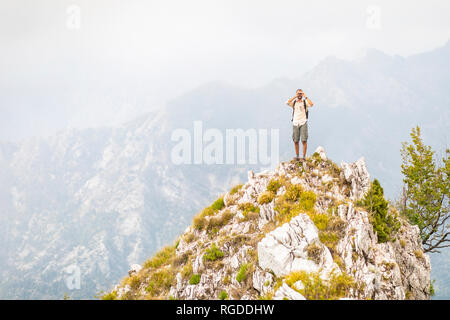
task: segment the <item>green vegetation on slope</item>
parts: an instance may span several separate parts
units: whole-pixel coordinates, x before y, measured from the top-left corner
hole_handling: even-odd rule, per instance
[[[370,221],[372,224],[374,230],[377,234],[378,242],[381,243],[394,240],[396,232],[397,232],[401,225],[394,211],[389,212],[389,203],[385,199],[383,189],[376,178],[371,184],[370,189],[362,200],[357,203],[367,209],[370,214]]]

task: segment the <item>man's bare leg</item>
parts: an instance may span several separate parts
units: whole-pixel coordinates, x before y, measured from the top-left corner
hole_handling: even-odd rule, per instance
[[[303,147],[303,159],[307,158],[306,157],[307,147],[307,141],[302,141]],[[298,157],[298,152],[297,155]]]
[[[295,150],[297,158],[299,158],[299,142],[294,142],[295,146]]]

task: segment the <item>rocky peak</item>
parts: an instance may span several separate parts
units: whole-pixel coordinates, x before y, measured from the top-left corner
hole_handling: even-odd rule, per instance
[[[319,147],[313,155],[302,163],[292,162],[282,162],[275,170],[256,173],[249,171],[247,183],[235,187],[195,217],[192,223],[180,237],[175,246],[168,246],[144,263],[143,267],[133,266],[133,271],[105,298],[140,299],[372,299],[429,299],[430,281],[430,258],[424,254],[419,235],[419,229],[398,216],[401,225],[391,241],[379,243],[372,224],[371,213],[357,204],[370,187],[371,181],[363,158],[353,163],[341,163],[340,167],[328,159],[323,148]],[[391,214],[396,214],[395,209],[390,208]]]

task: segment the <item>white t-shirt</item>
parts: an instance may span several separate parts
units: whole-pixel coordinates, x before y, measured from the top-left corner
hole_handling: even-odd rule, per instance
[[[307,122],[306,114],[303,101],[305,101],[306,107],[308,108],[311,106],[306,99],[304,100],[298,100],[297,98],[290,103],[286,102],[287,105],[294,108],[294,110],[293,125],[297,126],[301,126]]]

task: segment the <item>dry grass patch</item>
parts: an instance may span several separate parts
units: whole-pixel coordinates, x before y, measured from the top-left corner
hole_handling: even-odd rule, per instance
[[[234,215],[231,211],[227,210],[225,210],[222,214],[214,216],[210,218],[206,221],[204,226],[207,231],[213,233],[211,234],[216,234],[224,225],[228,224],[231,219],[232,221],[232,219]]]
[[[325,281],[321,279],[320,274],[315,272],[309,273],[302,271],[294,272],[285,277],[286,284],[304,296],[308,300],[336,300],[347,296],[351,293],[356,292],[362,293],[362,286],[356,283],[352,276],[342,273],[340,274],[332,273],[329,280]],[[303,285],[303,289],[296,289],[294,285],[299,280]]]
[[[147,280],[147,284],[146,291],[150,297],[155,298],[162,298],[166,296],[171,286],[175,284],[176,270],[170,267],[168,267],[151,273],[149,278]]]
[[[224,201],[222,196],[221,198],[217,199],[211,206],[207,207],[200,212],[199,214],[194,217],[193,222],[193,227],[198,230],[202,230],[206,227],[208,226],[208,221],[207,217],[209,216],[213,216],[225,206]]]
[[[193,273],[192,261],[188,261],[187,264],[185,264],[181,272],[181,275],[183,279],[187,279],[190,278]]]
[[[294,185],[292,184],[287,187],[286,192],[275,200],[275,210],[279,213],[275,218],[279,226],[280,225],[289,221],[300,213],[314,213],[314,207],[317,197],[315,193],[311,191],[306,191],[299,185]]]
[[[257,200],[260,205],[266,204],[271,202],[274,199],[275,195],[276,194],[271,191],[266,191],[262,193],[261,193]]]
[[[313,212],[309,214],[310,218],[319,230],[319,237],[320,241],[328,247],[333,256],[336,252],[336,246],[339,240],[344,236],[345,228],[345,223],[340,217],[332,215]]]
[[[316,263],[317,264],[321,263],[320,262],[320,258],[322,253],[322,247],[321,247],[315,242],[314,242],[310,244],[305,248],[309,259],[310,259]]]
[[[240,184],[235,186],[230,190],[229,194],[231,195],[235,195],[234,194],[238,193],[238,191],[242,188],[243,184]]]
[[[151,258],[145,262],[144,261],[143,267],[146,268],[159,268],[160,266],[170,264],[175,257],[175,250],[176,252],[175,246],[167,246],[158,252]]]
[[[272,192],[270,193],[276,194],[278,190],[282,185],[282,181],[274,179],[273,179],[271,180],[270,180],[267,186],[267,191]]]
[[[239,210],[241,210],[245,221],[258,219],[257,218],[259,217],[260,209],[258,206],[254,206],[252,203],[248,202],[247,203],[243,203],[239,205]]]
[[[414,251],[414,255],[415,255],[417,259],[424,259],[424,255],[422,250],[417,249],[417,250]]]

